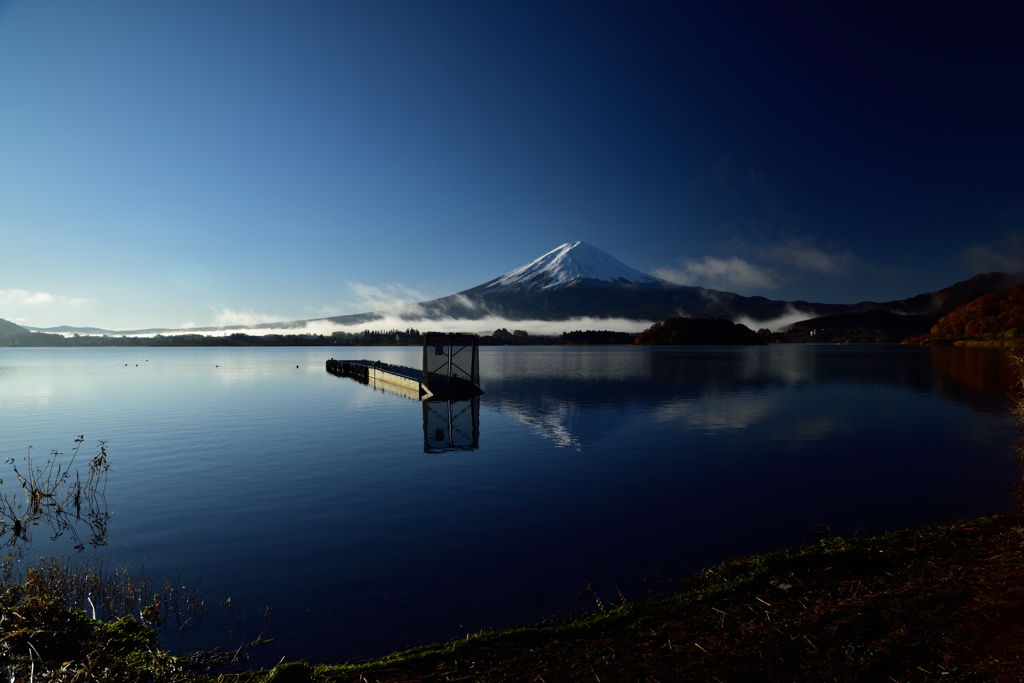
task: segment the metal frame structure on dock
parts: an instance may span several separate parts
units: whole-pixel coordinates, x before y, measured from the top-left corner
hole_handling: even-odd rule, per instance
[[[434,395],[473,394],[482,393],[480,386],[479,355],[479,338],[476,334],[456,333],[428,332],[424,334],[423,355],[423,383]]]

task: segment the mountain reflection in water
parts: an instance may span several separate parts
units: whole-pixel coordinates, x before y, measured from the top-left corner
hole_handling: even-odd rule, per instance
[[[934,374],[947,382],[946,386],[940,386],[939,390],[949,394],[959,396],[960,400],[973,401],[972,405],[982,409],[994,407],[992,403],[981,404],[973,399],[980,396],[998,398],[994,405],[1002,408],[1002,399],[1013,393],[1019,380],[1018,374],[1006,351],[975,347],[931,348],[930,357]]]
[[[630,409],[647,408],[654,423],[680,422],[704,432],[733,432],[778,419],[787,411],[785,389],[809,391],[814,385],[905,390],[923,394],[939,394],[977,410],[1005,414],[1015,375],[1007,353],[997,349],[962,347],[911,350],[903,347],[773,346],[767,347],[692,347],[687,350],[664,348],[652,354],[611,347],[590,349],[566,363],[558,349],[529,348],[506,354],[485,366],[487,392],[484,404],[528,425],[557,445],[577,449],[620,429]],[[840,428],[837,416],[826,410],[816,415],[790,416],[786,435],[793,441],[824,438]]]

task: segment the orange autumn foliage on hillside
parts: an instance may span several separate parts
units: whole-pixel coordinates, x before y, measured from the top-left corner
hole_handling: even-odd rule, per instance
[[[988,294],[956,308],[937,322],[931,329],[930,333],[906,341],[911,342],[948,342],[968,339],[1013,339],[1019,337],[1024,330],[1024,285],[1018,285]]]

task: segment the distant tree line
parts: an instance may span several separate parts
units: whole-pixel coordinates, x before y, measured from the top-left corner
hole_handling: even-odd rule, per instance
[[[839,327],[828,329],[793,329],[784,333],[773,333],[766,329],[755,332],[746,327],[723,318],[696,318],[674,317],[653,325],[639,334],[606,330],[578,330],[565,332],[557,336],[531,335],[522,330],[507,331],[504,327],[480,338],[480,345],[685,345],[752,344],[833,341],[891,341],[881,331]],[[0,347],[78,347],[273,346],[418,346],[423,344],[423,334],[416,328],[321,334],[279,334],[253,335],[239,332],[226,335],[178,334],[147,337],[75,335],[70,337],[50,333],[18,332],[0,335]],[[1005,300],[983,302],[933,330],[954,337],[958,334],[970,338],[1015,337],[1024,326],[1023,316],[1024,289],[1024,285],[1016,292],[1004,294]],[[958,327],[951,335],[947,327]]]
[[[741,324],[734,323],[724,318],[674,317],[653,325],[634,339],[637,345],[755,345],[768,343],[766,336],[758,333]]]
[[[635,333],[590,330],[584,331],[576,330],[578,331],[564,332],[559,339],[558,343],[566,345],[629,345],[633,344],[636,337]]]
[[[221,347],[244,346],[345,346],[422,344],[422,337],[418,331],[410,329],[403,331],[365,331],[357,333],[335,332],[329,335],[315,334],[284,334],[253,335],[245,333],[234,333],[227,335],[207,335],[197,334],[157,335],[149,337],[135,336],[112,336],[74,335],[68,338],[58,334],[34,332],[19,332],[0,336],[0,347],[159,347],[200,346]]]

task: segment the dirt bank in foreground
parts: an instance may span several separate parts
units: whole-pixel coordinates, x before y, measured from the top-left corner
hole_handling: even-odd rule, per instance
[[[1021,516],[1002,516],[906,530],[875,538],[831,539],[783,552],[731,561],[695,576],[688,590],[666,598],[622,605],[572,623],[544,625],[479,635],[362,664],[335,667],[294,665],[267,673],[232,676],[230,680],[423,681],[809,681],[1024,681],[1024,530]]]
[[[1015,515],[969,520],[901,531],[874,538],[831,538],[787,551],[729,561],[695,576],[681,593],[652,600],[604,607],[603,613],[470,637],[357,664],[333,666],[286,663],[270,671],[213,674],[199,670],[210,658],[176,657],[152,649],[154,638],[140,624],[91,622],[80,610],[67,610],[41,595],[0,607],[0,663],[19,680],[220,681],[224,683],[334,681],[400,682],[427,681],[603,681],[1024,681],[1024,517]],[[15,586],[5,592],[5,601],[20,590]]]

